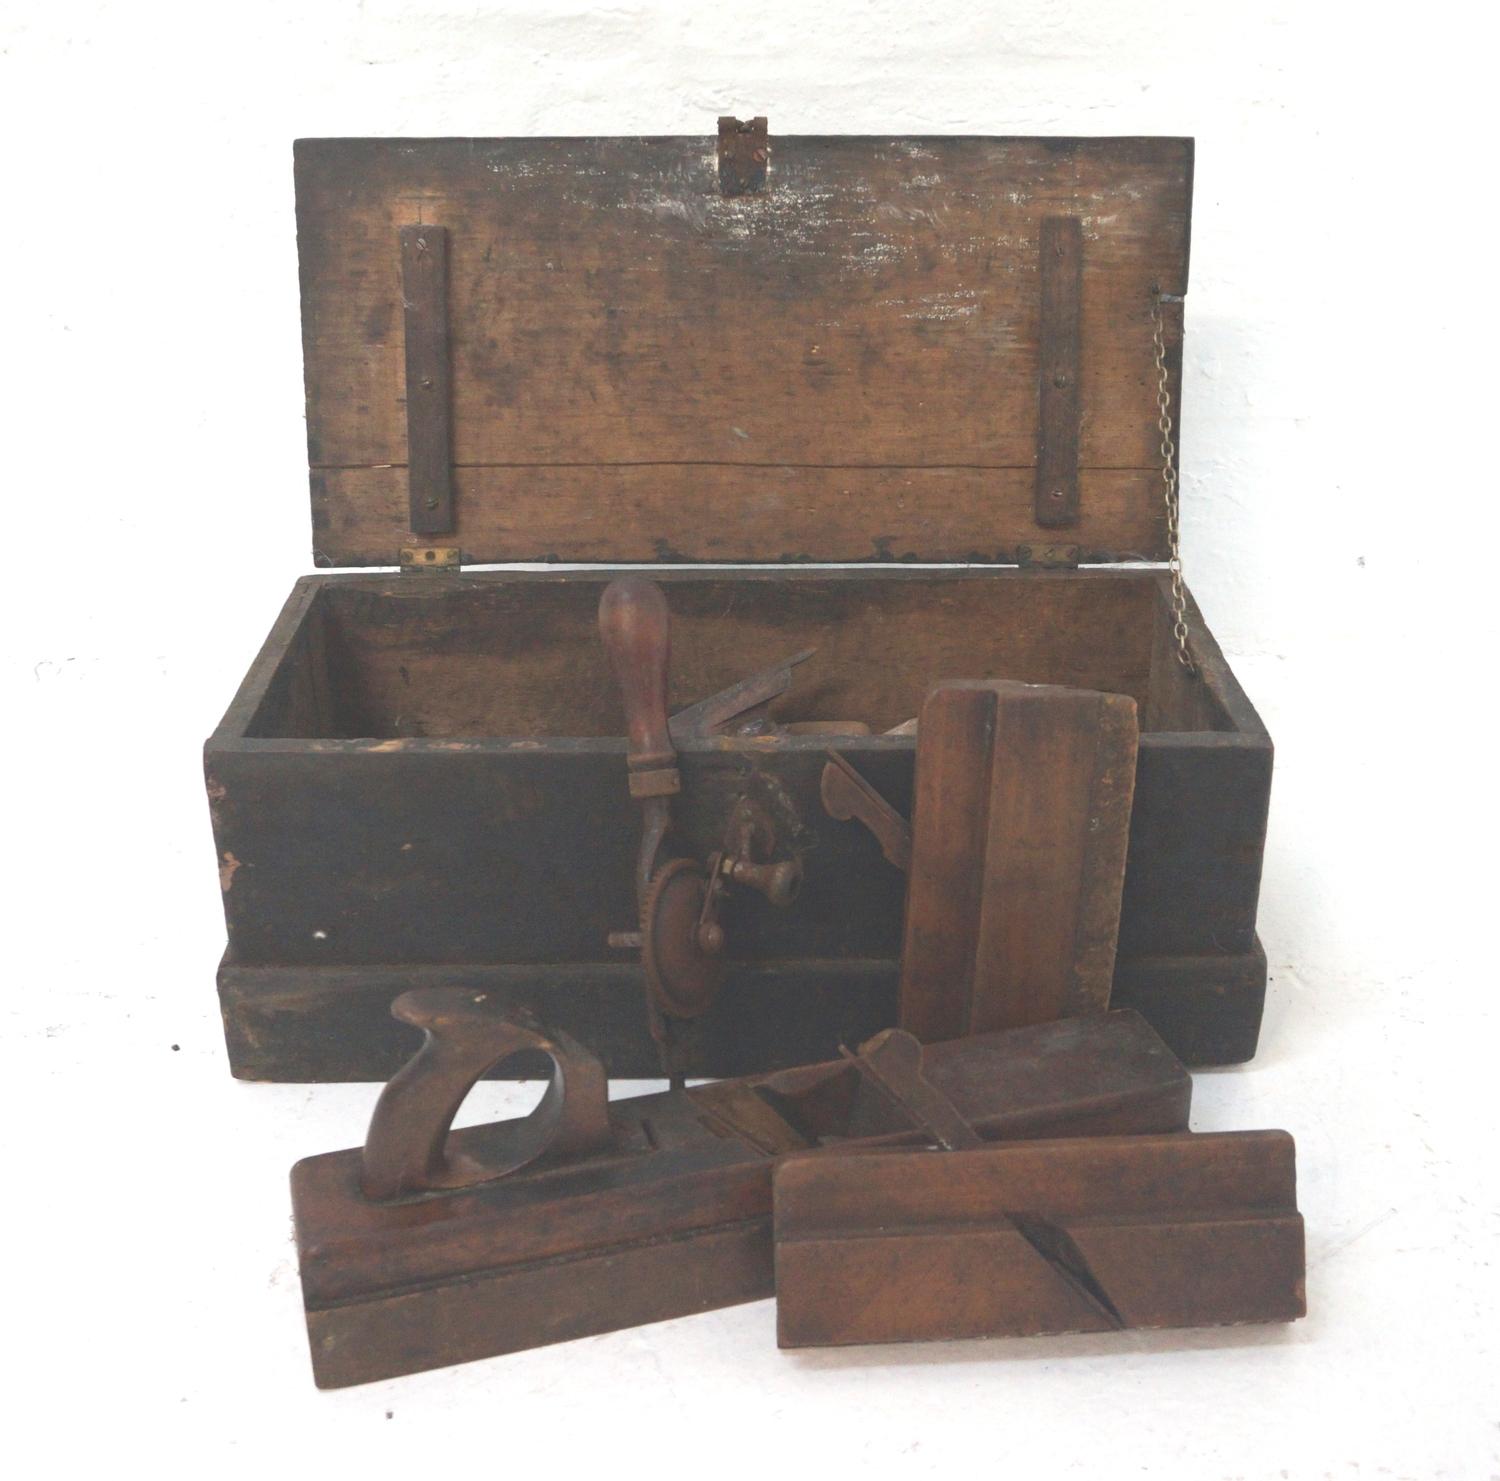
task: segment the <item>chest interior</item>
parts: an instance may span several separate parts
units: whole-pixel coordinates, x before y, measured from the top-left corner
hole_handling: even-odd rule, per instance
[[[1170,613],[1154,573],[826,574],[795,572],[771,580],[732,575],[682,575],[666,583],[673,621],[672,704],[682,707],[804,648],[817,649],[775,711],[782,721],[859,720],[877,734],[914,717],[931,685],[949,677],[1003,678],[1124,693],[1137,701],[1146,731],[1232,730],[1225,704],[1208,683],[1178,664],[1170,640]],[[604,737],[622,733],[618,696],[597,636],[596,610],[605,577],[581,576],[518,580],[475,575],[454,579],[342,577],[320,581],[246,731],[250,738],[347,738]]]

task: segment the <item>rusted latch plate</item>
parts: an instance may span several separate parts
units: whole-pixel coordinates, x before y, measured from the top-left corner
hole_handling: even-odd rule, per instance
[[[403,573],[450,571],[458,569],[461,564],[461,549],[455,546],[404,546],[399,549],[399,566]]]
[[[452,430],[451,381],[448,311],[448,232],[437,225],[407,225],[399,228],[405,343],[405,382],[408,450],[409,528],[418,537],[453,531]]]
[[[1039,249],[1040,312],[1039,377],[1039,426],[1034,505],[1036,523],[1045,528],[1075,525],[1079,519],[1078,468],[1079,464],[1082,271],[1082,228],[1077,216],[1049,216],[1042,219]]]
[[[1020,568],[1047,569],[1074,569],[1080,564],[1081,548],[1078,544],[1025,544],[1017,547],[1017,563]]]
[[[762,116],[743,121],[731,116],[721,116],[718,120],[718,162],[721,193],[728,198],[761,191],[765,188],[769,151],[767,118]]]

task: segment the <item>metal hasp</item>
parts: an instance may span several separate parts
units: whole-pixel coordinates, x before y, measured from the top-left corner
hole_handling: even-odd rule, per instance
[[[1077,216],[1046,216],[1040,223],[1039,257],[1040,325],[1038,354],[1039,422],[1034,503],[1036,523],[1046,529],[1076,525],[1079,520],[1079,472],[1082,266],[1082,227]]]
[[[410,530],[415,535],[445,534],[453,530],[451,375],[448,312],[448,232],[443,226],[409,225],[399,229],[404,320],[407,457]]]
[[[1296,1206],[1293,1140],[1283,1130],[1039,1140],[932,1154],[906,1151],[784,1158],[773,1175],[778,1341],[784,1348],[1289,1321],[1305,1315],[1303,1222]]]
[[[761,191],[765,187],[769,158],[768,125],[767,118],[762,116],[743,121],[731,116],[720,116],[718,120],[718,168],[721,193],[728,198]]]
[[[396,1017],[424,1029],[425,1043],[381,1095],[364,1147],[307,1158],[291,1171],[292,1201],[313,1372],[320,1387],[341,1387],[769,1297],[773,1289],[772,1170],[786,1153],[834,1156],[839,1148],[943,1147],[960,1135],[991,1141],[1069,1135],[1132,1135],[1184,1129],[1192,1090],[1189,1075],[1145,1022],[1130,1011],[922,1047],[900,1032],[879,1035],[846,1059],[606,1103],[604,1067],[588,1051],[495,996],[453,988],[420,990],[397,999]],[[545,1054],[553,1069],[548,1093],[530,1117],[450,1130],[466,1088],[496,1055]]]

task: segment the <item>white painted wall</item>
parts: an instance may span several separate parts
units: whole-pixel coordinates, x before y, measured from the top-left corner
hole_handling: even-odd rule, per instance
[[[598,1472],[820,1460],[949,1475],[961,1460],[1030,1476],[1477,1476],[1494,1469],[1494,1165],[1487,1069],[1494,1041],[1491,551],[1495,476],[1483,454],[1494,375],[1488,46],[1467,7],[1101,3],[531,4],[436,0],[242,5],[10,0],[0,18],[0,118],[5,134],[4,331],[0,363],[9,536],[5,685],[11,704],[8,831],[20,889],[4,1013],[20,1087],[44,1094],[51,1137],[22,1136],[56,1191],[6,1230],[39,1219],[42,1237],[12,1270],[22,1319],[40,1327],[18,1411],[48,1452],[92,1457],[147,1446],[163,1475],[296,1453],[372,1475],[402,1459],[545,1455],[565,1435]],[[304,1370],[282,1174],[293,1157],[357,1138],[370,1091],[233,1086],[225,1075],[208,984],[222,935],[195,754],[308,553],[290,155],[295,135],[709,132],[719,112],[767,113],[774,132],[1194,133],[1200,141],[1185,394],[1184,523],[1188,579],[1279,743],[1262,923],[1275,981],[1257,1065],[1199,1080],[1199,1125],[1287,1124],[1300,1140],[1314,1316],[1292,1332],[1136,1337],[793,1359],[774,1353],[765,1305],[332,1398],[315,1398]],[[106,1200],[116,1259],[66,1228],[89,1191]],[[151,1163],[175,1145],[197,1161],[187,1182],[159,1182]]]

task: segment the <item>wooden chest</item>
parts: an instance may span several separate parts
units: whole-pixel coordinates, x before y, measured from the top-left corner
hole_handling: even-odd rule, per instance
[[[626,791],[622,713],[594,623],[601,588],[619,565],[657,565],[673,617],[672,701],[683,706],[797,650],[816,646],[778,717],[859,719],[875,733],[839,740],[842,752],[902,810],[910,805],[915,738],[879,733],[910,719],[936,680],[1005,677],[1130,694],[1142,729],[1113,1004],[1137,1008],[1188,1063],[1233,1063],[1254,1054],[1266,976],[1255,925],[1272,743],[1188,597],[1186,667],[1174,641],[1154,340],[1160,324],[1170,410],[1178,418],[1193,146],[1183,139],[776,138],[740,125],[714,138],[301,141],[296,164],[315,564],[363,569],[300,579],[205,754],[229,942],[218,980],[233,1071],[251,1079],[378,1079],[393,1073],[412,1046],[387,1010],[401,990],[456,982],[518,997],[628,1077],[657,1073],[636,961],[606,943],[632,923],[639,812]],[[703,1027],[700,1074],[742,1074],[825,1058],[893,1022],[904,880],[857,825],[831,821],[818,801],[827,737],[781,734],[684,742],[678,826],[699,851],[711,850],[736,799],[751,794],[776,812],[805,878],[792,909],[739,899],[728,922],[731,969]]]

